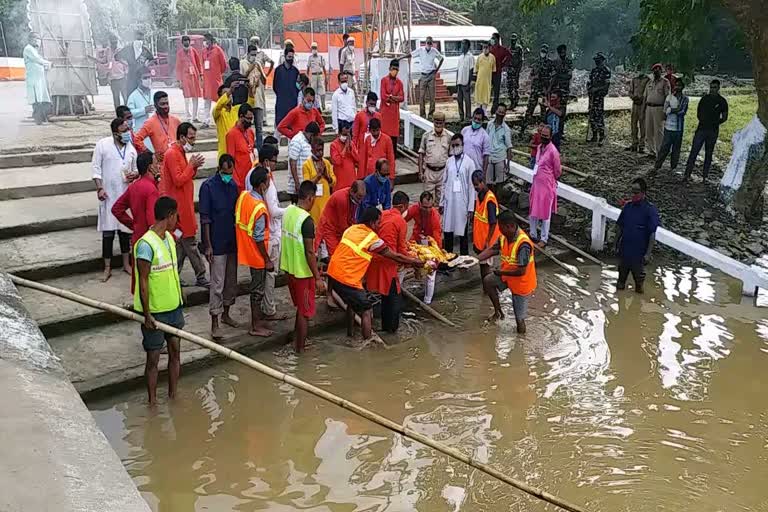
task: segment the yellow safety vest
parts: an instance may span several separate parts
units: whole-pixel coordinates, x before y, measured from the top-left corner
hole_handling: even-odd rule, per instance
[[[150,313],[160,313],[173,311],[183,304],[182,295],[177,265],[177,260],[174,237],[168,232],[164,233],[167,244],[150,228],[134,245],[134,262],[137,262],[137,249],[142,240],[152,247],[153,255],[148,281],[149,303]],[[134,305],[134,311],[143,312],[140,293],[139,273],[136,269],[135,274]]]

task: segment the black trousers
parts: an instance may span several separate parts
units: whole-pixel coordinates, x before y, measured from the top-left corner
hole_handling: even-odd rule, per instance
[[[102,235],[102,255],[104,259],[111,259],[113,255],[113,246],[115,235],[115,231],[105,231]],[[118,231],[119,241],[121,254],[126,254],[130,252],[130,242],[131,234]]]
[[[691,149],[686,166],[686,176],[690,176],[692,172],[698,156],[703,146],[705,151],[705,156],[702,174],[703,178],[706,179],[711,167],[714,148],[719,135],[719,129],[710,129],[698,127],[694,136]]]
[[[127,78],[123,78],[110,81],[110,86],[113,98],[113,101],[115,108],[122,105],[126,105],[128,96],[127,89]]]
[[[454,246],[454,233],[443,232],[443,239],[444,249],[448,252],[453,252]],[[468,246],[468,236],[455,236],[458,238],[460,250],[460,255],[469,255]]]
[[[399,139],[399,135],[392,135],[394,136],[390,136],[392,143],[393,147],[393,151],[396,158],[399,157],[398,145]]]
[[[622,259],[619,264],[619,274],[617,284],[618,289],[624,289],[626,285],[627,279],[630,273],[632,274],[635,285],[635,289],[638,291],[642,291],[644,281],[646,276],[643,261],[626,261]]]
[[[492,109],[488,116],[492,119],[495,114],[499,103],[500,90],[501,86],[501,72],[496,73],[492,73]]]
[[[391,283],[388,295],[382,296],[381,303],[381,309],[382,329],[386,332],[394,333],[398,330],[399,326],[402,307],[401,295],[398,291],[396,280],[398,278],[394,278]]]

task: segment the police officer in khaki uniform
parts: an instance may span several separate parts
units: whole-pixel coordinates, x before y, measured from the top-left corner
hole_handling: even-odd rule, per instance
[[[318,53],[318,46],[317,42],[311,42],[311,54],[308,59],[307,69],[306,73],[309,78],[309,86],[314,89],[316,94],[320,98],[322,111],[326,111],[325,97],[328,81],[328,76],[326,62],[324,57]]]
[[[438,111],[433,115],[434,128],[422,136],[419,152],[418,166],[420,179],[424,185],[424,190],[433,193],[435,204],[439,204],[443,191],[443,180],[446,164],[449,157],[450,141],[451,137],[445,128],[446,117],[443,112]]]

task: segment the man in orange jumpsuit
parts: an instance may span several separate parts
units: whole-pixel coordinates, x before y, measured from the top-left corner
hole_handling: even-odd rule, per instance
[[[218,92],[219,87],[223,85],[223,75],[229,68],[226,55],[224,51],[216,42],[214,38],[209,32],[204,35],[202,58],[203,76],[203,94],[204,102],[203,123],[201,128],[208,128],[210,124],[212,112],[211,105],[217,101],[219,97]]]
[[[149,137],[158,162],[162,162],[166,152],[170,147],[174,145],[177,131],[181,122],[176,116],[170,115],[170,108],[168,94],[163,91],[157,91],[154,95],[153,100],[155,107],[155,114],[151,116],[134,136],[135,146],[138,153],[142,153],[148,150],[143,141]]]
[[[193,181],[199,168],[204,164],[204,157],[198,153],[191,155],[196,138],[196,128],[190,123],[184,122],[177,128],[177,142],[170,147],[166,152],[162,167],[160,185],[160,195],[174,198],[178,206],[178,223],[173,233],[176,240],[176,250],[178,257],[178,267],[180,273],[185,259],[189,258],[196,275],[196,286],[209,287],[206,277],[206,269],[197,246],[196,234],[198,226],[194,206],[194,185]]]
[[[366,288],[370,292],[382,295],[381,306],[382,329],[387,332],[396,332],[399,326],[401,311],[401,290],[398,275],[398,262],[374,254],[366,274]],[[391,209],[383,211],[380,224],[376,231],[377,235],[382,239],[391,250],[400,254],[407,254],[408,250],[406,240],[408,228],[402,214],[407,210],[409,203],[409,196],[404,191],[397,191],[393,196]]]
[[[393,147],[396,154],[400,131],[400,105],[405,99],[403,83],[398,77],[399,69],[399,59],[393,59],[390,63],[389,74],[381,79],[380,84],[380,97],[381,99],[380,112],[382,119],[382,132],[392,140]]]
[[[182,38],[182,48],[177,51],[175,69],[176,73],[176,77],[182,89],[185,100],[185,107],[186,121],[193,121],[199,123],[198,114],[198,101],[202,94],[203,66],[202,60],[199,53],[195,48],[191,46],[191,41],[189,36],[185,35]],[[192,105],[192,109],[190,113],[190,102]]]
[[[387,160],[389,164],[389,176],[393,187],[396,173],[395,168],[396,164],[394,150],[391,139],[386,136],[382,136],[381,123],[380,119],[371,119],[369,126],[369,134],[366,135],[360,149],[359,172],[362,177],[366,177],[376,172],[376,162],[383,158]]]

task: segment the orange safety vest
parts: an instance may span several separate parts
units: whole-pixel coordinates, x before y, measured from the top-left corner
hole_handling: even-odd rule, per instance
[[[494,224],[494,230],[488,246],[485,244],[490,228],[488,217],[488,204],[493,203],[496,207],[496,214],[500,213],[497,199],[493,192],[489,190],[486,193],[482,202],[476,199],[473,226],[473,243],[476,248],[480,250],[484,250],[489,246],[493,247],[499,238],[500,234],[498,223]]]
[[[331,257],[327,273],[331,277],[338,282],[354,288],[363,289],[362,281],[371,263],[372,255],[367,249],[381,238],[365,224],[355,224],[346,229],[339,244]]]
[[[237,201],[235,213],[236,227],[236,237],[238,252],[238,264],[261,270],[266,267],[266,263],[253,238],[253,232],[255,223],[261,216],[265,216],[265,234],[264,245],[268,248],[269,240],[269,223],[267,207],[264,201],[254,198],[248,191],[242,191]]]
[[[521,276],[502,276],[502,280],[506,283],[511,292],[516,295],[528,295],[536,289],[537,282],[534,258],[534,247],[528,235],[522,230],[518,228],[518,236],[511,245],[505,236],[501,236],[501,271],[518,269],[517,256],[518,250],[521,244],[525,243],[530,246],[531,252],[528,264],[525,273]]]

